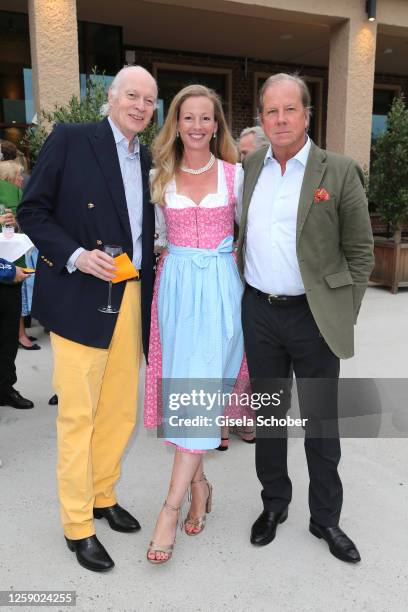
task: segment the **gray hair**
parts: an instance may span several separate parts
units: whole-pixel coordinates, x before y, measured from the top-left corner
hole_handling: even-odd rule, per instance
[[[243,129],[239,137],[239,140],[245,136],[252,134],[255,136],[255,140],[256,148],[260,148],[264,145],[269,145],[270,143],[263,130],[261,126],[254,126]]]
[[[21,163],[16,160],[7,160],[0,162],[0,180],[10,181],[14,181],[17,175],[23,173],[24,169]]]
[[[154,81],[156,85],[156,89],[158,89],[156,80],[154,78],[144,67],[137,65],[129,65],[123,67],[115,76],[113,80],[110,85],[109,90],[113,96],[117,96],[122,83],[124,77],[130,70],[139,69],[143,70],[151,76]],[[101,106],[100,111],[100,115],[105,118],[109,113],[109,102],[107,102]]]
[[[259,93],[258,108],[259,113],[262,113],[263,109],[263,100],[266,90],[273,85],[279,82],[288,81],[296,83],[300,90],[302,104],[304,108],[309,110],[309,114],[311,110],[311,95],[305,80],[296,73],[292,74],[284,73],[279,73],[268,77],[263,84]]]

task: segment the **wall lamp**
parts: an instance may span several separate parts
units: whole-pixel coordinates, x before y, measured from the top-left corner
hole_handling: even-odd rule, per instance
[[[376,20],[376,0],[366,0],[366,11],[368,18],[368,20],[372,22]]]

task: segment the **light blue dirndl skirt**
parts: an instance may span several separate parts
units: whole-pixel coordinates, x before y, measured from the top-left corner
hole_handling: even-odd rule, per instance
[[[214,249],[203,249],[177,246],[170,244],[161,274],[158,295],[158,319],[162,351],[162,384],[164,437],[168,441],[189,450],[206,450],[216,448],[220,443],[220,427],[215,418],[223,413],[224,407],[220,394],[231,392],[242,363],[244,351],[241,317],[241,303],[243,287],[233,255],[233,236],[228,236]],[[194,424],[184,426],[185,420],[196,417]],[[196,418],[207,417],[207,422]]]

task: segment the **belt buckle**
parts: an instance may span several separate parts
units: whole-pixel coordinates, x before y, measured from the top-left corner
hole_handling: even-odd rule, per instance
[[[268,299],[269,304],[270,304],[274,301],[286,301],[286,296],[281,296],[274,294],[268,294],[267,301]]]

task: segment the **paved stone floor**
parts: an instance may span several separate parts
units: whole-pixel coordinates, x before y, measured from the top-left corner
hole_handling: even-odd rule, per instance
[[[229,452],[208,454],[206,472],[214,487],[214,506],[203,534],[196,538],[189,538],[179,531],[172,561],[164,566],[152,566],[145,561],[145,553],[157,515],[164,497],[171,466],[172,451],[139,425],[128,450],[118,491],[120,502],[138,517],[142,525],[142,532],[128,535],[112,532],[104,521],[97,524],[97,533],[117,564],[110,574],[97,575],[80,568],[65,545],[59,523],[55,476],[55,409],[46,403],[52,393],[51,380],[52,359],[47,336],[38,328],[41,351],[31,352],[19,351],[17,388],[35,402],[35,409],[28,411],[0,407],[0,454],[3,464],[0,470],[0,590],[76,590],[78,610],[82,612],[125,611],[206,611],[347,612],[351,611],[400,612],[407,610],[408,592],[408,454],[406,438],[390,439],[351,438],[343,440],[341,470],[345,493],[341,525],[359,546],[363,561],[355,567],[345,564],[329,555],[326,544],[308,534],[307,473],[302,441],[291,438],[289,448],[289,468],[295,490],[288,521],[279,528],[275,542],[262,549],[253,549],[248,540],[250,526],[261,510],[259,484],[254,473],[254,448],[233,438]],[[373,287],[368,290],[356,331],[356,357],[342,363],[342,375],[348,377],[407,377],[406,353],[408,344],[408,290],[393,296],[385,289]]]

